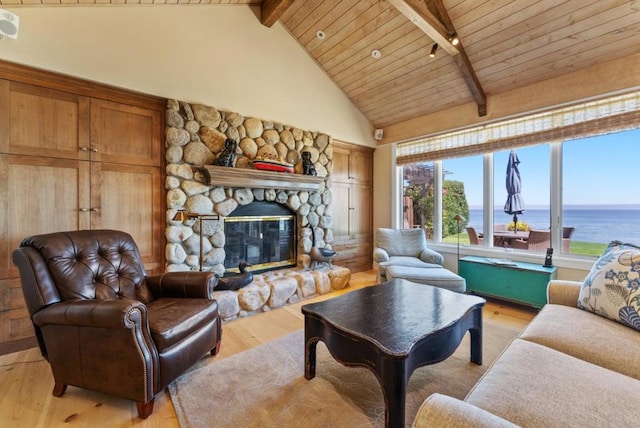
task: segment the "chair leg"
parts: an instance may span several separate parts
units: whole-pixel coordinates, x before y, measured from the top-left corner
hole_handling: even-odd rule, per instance
[[[56,381],[52,392],[53,396],[57,397],[61,397],[65,392],[68,384],[64,384]]]
[[[140,402],[136,402],[137,410],[138,410],[138,414],[141,419],[145,419],[149,417],[153,411],[154,403],[154,399],[153,399],[146,403]]]
[[[218,341],[215,347],[210,352],[211,355],[213,356],[217,355],[220,350],[221,346],[221,341]]]

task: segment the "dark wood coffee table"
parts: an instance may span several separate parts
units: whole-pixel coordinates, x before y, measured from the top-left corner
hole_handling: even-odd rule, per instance
[[[369,368],[377,377],[383,389],[386,404],[385,421],[387,427],[404,427],[406,386],[415,368],[445,360],[457,349],[466,332],[470,331],[471,344],[470,359],[477,364],[482,364],[482,308],[486,301],[480,297],[461,294],[438,288],[401,279],[395,279],[385,283],[353,291],[332,299],[303,306],[302,311],[305,317],[305,378],[309,380],[315,377],[317,341],[322,340],[336,360],[345,366],[363,366]]]

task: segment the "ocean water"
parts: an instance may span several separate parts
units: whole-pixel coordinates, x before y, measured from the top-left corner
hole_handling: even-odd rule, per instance
[[[576,227],[572,239],[579,241],[607,244],[614,240],[640,245],[640,207],[634,207],[614,208],[597,207],[581,208],[566,208],[563,212],[563,226]],[[550,225],[550,209],[535,208],[526,210],[524,214],[518,216],[518,220],[525,222],[533,229],[548,229]],[[470,218],[467,226],[475,227],[477,231],[482,231],[482,209],[470,209]],[[494,209],[494,224],[506,224],[511,221],[513,216],[504,213],[501,208]]]

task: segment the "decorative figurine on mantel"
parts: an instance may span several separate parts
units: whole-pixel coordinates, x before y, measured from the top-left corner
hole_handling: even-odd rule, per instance
[[[306,175],[313,176],[317,176],[317,172],[311,160],[311,153],[307,151],[301,153],[302,158],[302,162],[303,174]]]
[[[235,162],[237,146],[237,142],[233,139],[227,138],[225,141],[225,145],[223,150],[218,157],[213,161],[213,165],[229,167],[233,167]]]

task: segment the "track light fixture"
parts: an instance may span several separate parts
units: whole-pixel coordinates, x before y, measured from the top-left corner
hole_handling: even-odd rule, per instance
[[[452,44],[453,45],[455,46],[459,44],[460,41],[456,33],[455,32],[451,34],[449,39]]]
[[[435,44],[433,45],[429,55],[432,59],[433,58],[436,56],[437,48],[438,50],[438,45],[437,43],[433,43]]]

